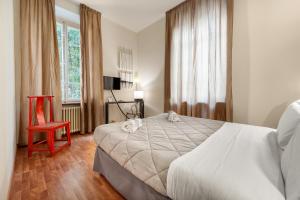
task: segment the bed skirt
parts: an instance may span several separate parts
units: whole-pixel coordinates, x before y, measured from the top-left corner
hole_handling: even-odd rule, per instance
[[[96,148],[94,161],[94,165],[93,170],[103,175],[118,192],[125,198],[129,200],[169,200],[171,199],[159,193],[143,182],[132,174],[127,170],[121,166],[99,147]]]

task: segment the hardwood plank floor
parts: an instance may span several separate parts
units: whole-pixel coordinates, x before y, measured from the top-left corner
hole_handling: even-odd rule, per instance
[[[108,199],[114,200],[123,199],[121,195],[112,188],[105,178],[92,170],[94,155],[96,146],[91,135],[76,135],[72,137],[72,145],[66,148],[52,157],[48,157],[48,153],[34,153],[32,157],[28,160],[27,153],[27,148],[19,148],[17,151],[15,166],[10,195],[10,200],[29,200],[33,199],[54,200],[88,200],[93,199],[97,200]]]

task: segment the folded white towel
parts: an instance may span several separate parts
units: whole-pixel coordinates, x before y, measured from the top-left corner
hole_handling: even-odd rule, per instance
[[[135,118],[135,123],[137,124],[138,128],[142,126],[142,119],[138,118]]]
[[[121,128],[124,131],[129,133],[133,133],[139,128],[142,126],[142,120],[138,118],[136,119],[131,119],[126,121],[122,123]]]
[[[181,121],[179,116],[178,116],[176,112],[172,111],[169,111],[168,116],[168,121],[173,122],[180,122]]]
[[[126,132],[131,133],[135,132],[137,129],[137,127],[134,120],[128,120],[124,122],[123,122],[121,126],[121,129]]]

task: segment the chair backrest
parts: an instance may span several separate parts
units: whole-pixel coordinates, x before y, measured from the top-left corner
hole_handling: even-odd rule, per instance
[[[32,122],[33,116],[33,104],[35,100],[36,104],[35,102],[35,107],[36,121],[38,125],[41,125],[47,123],[45,119],[45,112],[46,112],[44,104],[45,100],[48,100],[49,102],[50,118],[50,122],[53,122],[53,104],[52,106],[53,100],[53,96],[28,96],[29,100],[29,118],[28,125],[30,126],[35,125],[33,121]]]

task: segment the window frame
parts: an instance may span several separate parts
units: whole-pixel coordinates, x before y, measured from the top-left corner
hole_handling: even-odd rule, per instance
[[[56,23],[62,24],[62,46],[63,50],[62,51],[63,54],[62,59],[62,64],[64,65],[59,67],[63,67],[64,75],[64,83],[63,85],[64,89],[62,92],[65,94],[62,94],[62,103],[63,105],[70,104],[79,104],[81,101],[81,99],[70,99],[66,98],[68,93],[69,78],[68,73],[69,60],[68,57],[68,27],[75,28],[73,29],[78,29],[80,33],[80,24],[75,23],[68,20],[63,19],[59,17],[56,17]],[[81,75],[81,50],[79,55],[80,59],[80,77]],[[81,76],[80,78],[80,85],[81,83]]]

